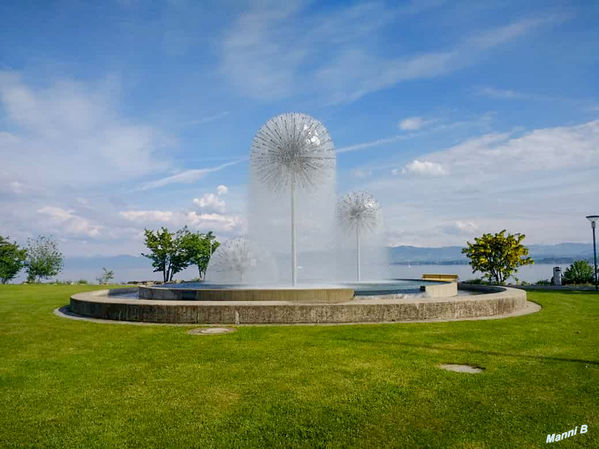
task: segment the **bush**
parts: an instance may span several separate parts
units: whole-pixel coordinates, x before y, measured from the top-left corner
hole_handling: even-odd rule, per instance
[[[81,279],[77,281],[77,284],[83,285],[88,284],[88,281],[84,279]]]
[[[564,284],[585,284],[594,282],[593,275],[593,269],[589,263],[585,260],[577,260],[570,265],[564,272],[563,281]]]
[[[552,282],[550,280],[546,279],[542,280],[540,280],[535,283],[535,285],[538,285],[542,286],[547,285],[552,285]]]

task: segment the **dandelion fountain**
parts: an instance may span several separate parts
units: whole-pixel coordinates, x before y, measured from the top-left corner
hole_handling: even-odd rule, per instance
[[[367,192],[350,193],[337,201],[336,194],[336,155],[332,139],[322,123],[306,114],[288,113],[271,118],[257,132],[251,146],[248,206],[248,237],[230,240],[221,245],[212,256],[208,268],[206,282],[144,286],[132,289],[116,289],[76,294],[70,299],[71,312],[82,316],[129,321],[220,324],[385,322],[436,319],[456,319],[493,316],[514,313],[526,305],[526,292],[504,288],[486,289],[486,294],[456,297],[456,284],[418,280],[384,280],[384,247],[375,236],[382,236],[382,213],[378,202]],[[354,266],[348,271],[346,252],[355,245]],[[365,251],[366,242],[378,247],[377,251]],[[350,234],[355,244],[343,240],[341,234]]]

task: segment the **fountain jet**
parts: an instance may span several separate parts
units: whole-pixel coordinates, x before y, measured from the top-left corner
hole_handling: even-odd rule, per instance
[[[295,287],[297,280],[296,221],[295,217],[296,189],[316,189],[320,183],[335,177],[335,155],[334,146],[326,128],[319,121],[308,115],[299,113],[286,113],[274,117],[267,121],[257,133],[252,144],[250,160],[252,169],[261,183],[274,191],[289,190],[291,223],[291,284]]]

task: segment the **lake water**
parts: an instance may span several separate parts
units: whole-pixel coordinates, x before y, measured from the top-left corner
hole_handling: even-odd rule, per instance
[[[457,274],[460,280],[467,280],[481,277],[479,273],[473,274],[469,265],[391,265],[391,272],[394,278],[419,279],[423,273],[436,274]],[[533,283],[542,279],[551,279],[554,266],[560,266],[563,272],[569,264],[536,264],[519,268],[518,276],[520,280]],[[153,273],[151,267],[145,268],[129,268],[115,269],[115,282],[125,282],[133,280],[162,280],[161,273]],[[92,270],[87,268],[66,267],[57,279],[76,281],[80,279],[85,279],[89,282],[96,283],[95,278],[99,275],[101,270],[97,269]],[[190,268],[177,275],[177,279],[191,279],[197,277],[197,270]],[[23,275],[17,281],[22,281]]]
[[[480,273],[473,274],[470,265],[392,265],[391,270],[394,277],[403,278],[420,278],[424,273],[433,274],[457,274],[462,282],[463,281],[482,277]],[[552,278],[554,266],[559,266],[563,273],[570,264],[534,264],[525,266],[519,268],[517,276],[520,281],[524,281],[532,283],[542,280],[548,280]]]

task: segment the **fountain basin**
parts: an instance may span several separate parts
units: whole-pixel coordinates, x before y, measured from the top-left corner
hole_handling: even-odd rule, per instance
[[[357,297],[349,301],[334,303],[301,303],[290,301],[200,301],[174,300],[139,300],[136,288],[93,291],[72,295],[70,305],[71,312],[81,316],[112,320],[158,323],[217,324],[316,324],[436,321],[495,318],[533,312],[540,308],[526,301],[526,291],[505,287],[474,286],[477,295],[434,298],[411,294],[399,299],[396,295],[377,295]],[[470,290],[470,285],[461,287]]]

